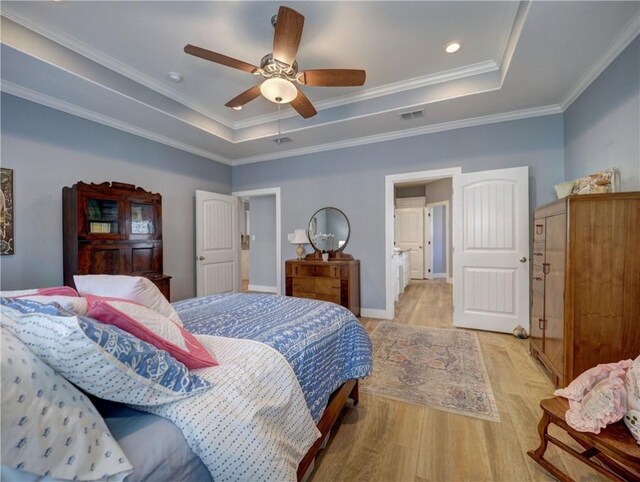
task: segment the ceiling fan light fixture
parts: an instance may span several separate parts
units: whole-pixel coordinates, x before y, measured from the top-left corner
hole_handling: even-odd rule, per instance
[[[288,80],[278,77],[273,77],[264,81],[260,86],[261,94],[267,99],[272,102],[279,104],[289,103],[297,97],[298,91],[296,87]]]
[[[242,110],[243,106],[239,105],[240,106],[234,106],[231,108],[238,111]]]

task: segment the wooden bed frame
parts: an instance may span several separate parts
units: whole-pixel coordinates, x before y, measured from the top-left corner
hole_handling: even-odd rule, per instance
[[[358,404],[359,398],[358,379],[350,379],[333,392],[330,397],[326,408],[322,416],[317,425],[318,430],[321,432],[321,436],[316,441],[309,450],[300,463],[297,470],[297,477],[298,481],[302,481],[314,461],[317,454],[322,447],[344,406],[347,399],[349,398],[353,400],[354,405]]]

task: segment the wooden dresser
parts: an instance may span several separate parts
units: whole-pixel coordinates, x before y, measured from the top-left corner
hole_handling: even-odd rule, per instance
[[[584,371],[599,364],[637,357],[640,353],[640,192],[589,195],[574,195],[535,209],[533,231],[534,235],[532,264],[532,298],[530,351],[547,367],[557,387],[564,387]]]
[[[285,264],[286,272],[286,296],[292,296],[334,302],[347,308],[357,316],[360,316],[360,260],[348,259],[334,259],[327,261],[305,259],[300,261],[296,260],[287,260]]]
[[[134,185],[116,182],[96,184],[79,182],[70,187],[63,188],[63,251],[64,281],[66,285],[74,287],[73,274],[114,274],[143,276],[153,281],[166,298],[170,300],[170,276],[163,274],[163,252],[161,195],[148,192]]]

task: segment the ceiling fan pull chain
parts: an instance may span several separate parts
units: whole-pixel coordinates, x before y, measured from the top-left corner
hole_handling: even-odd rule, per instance
[[[281,138],[281,119],[280,110],[281,104],[279,103],[277,104],[278,122],[278,140],[282,139]]]

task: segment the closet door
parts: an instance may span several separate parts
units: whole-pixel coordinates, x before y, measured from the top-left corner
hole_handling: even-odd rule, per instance
[[[424,220],[424,208],[404,208],[396,210],[396,219],[395,246],[399,248],[410,250],[410,277],[413,279],[424,279],[424,252],[423,248],[424,238],[423,224]]]

